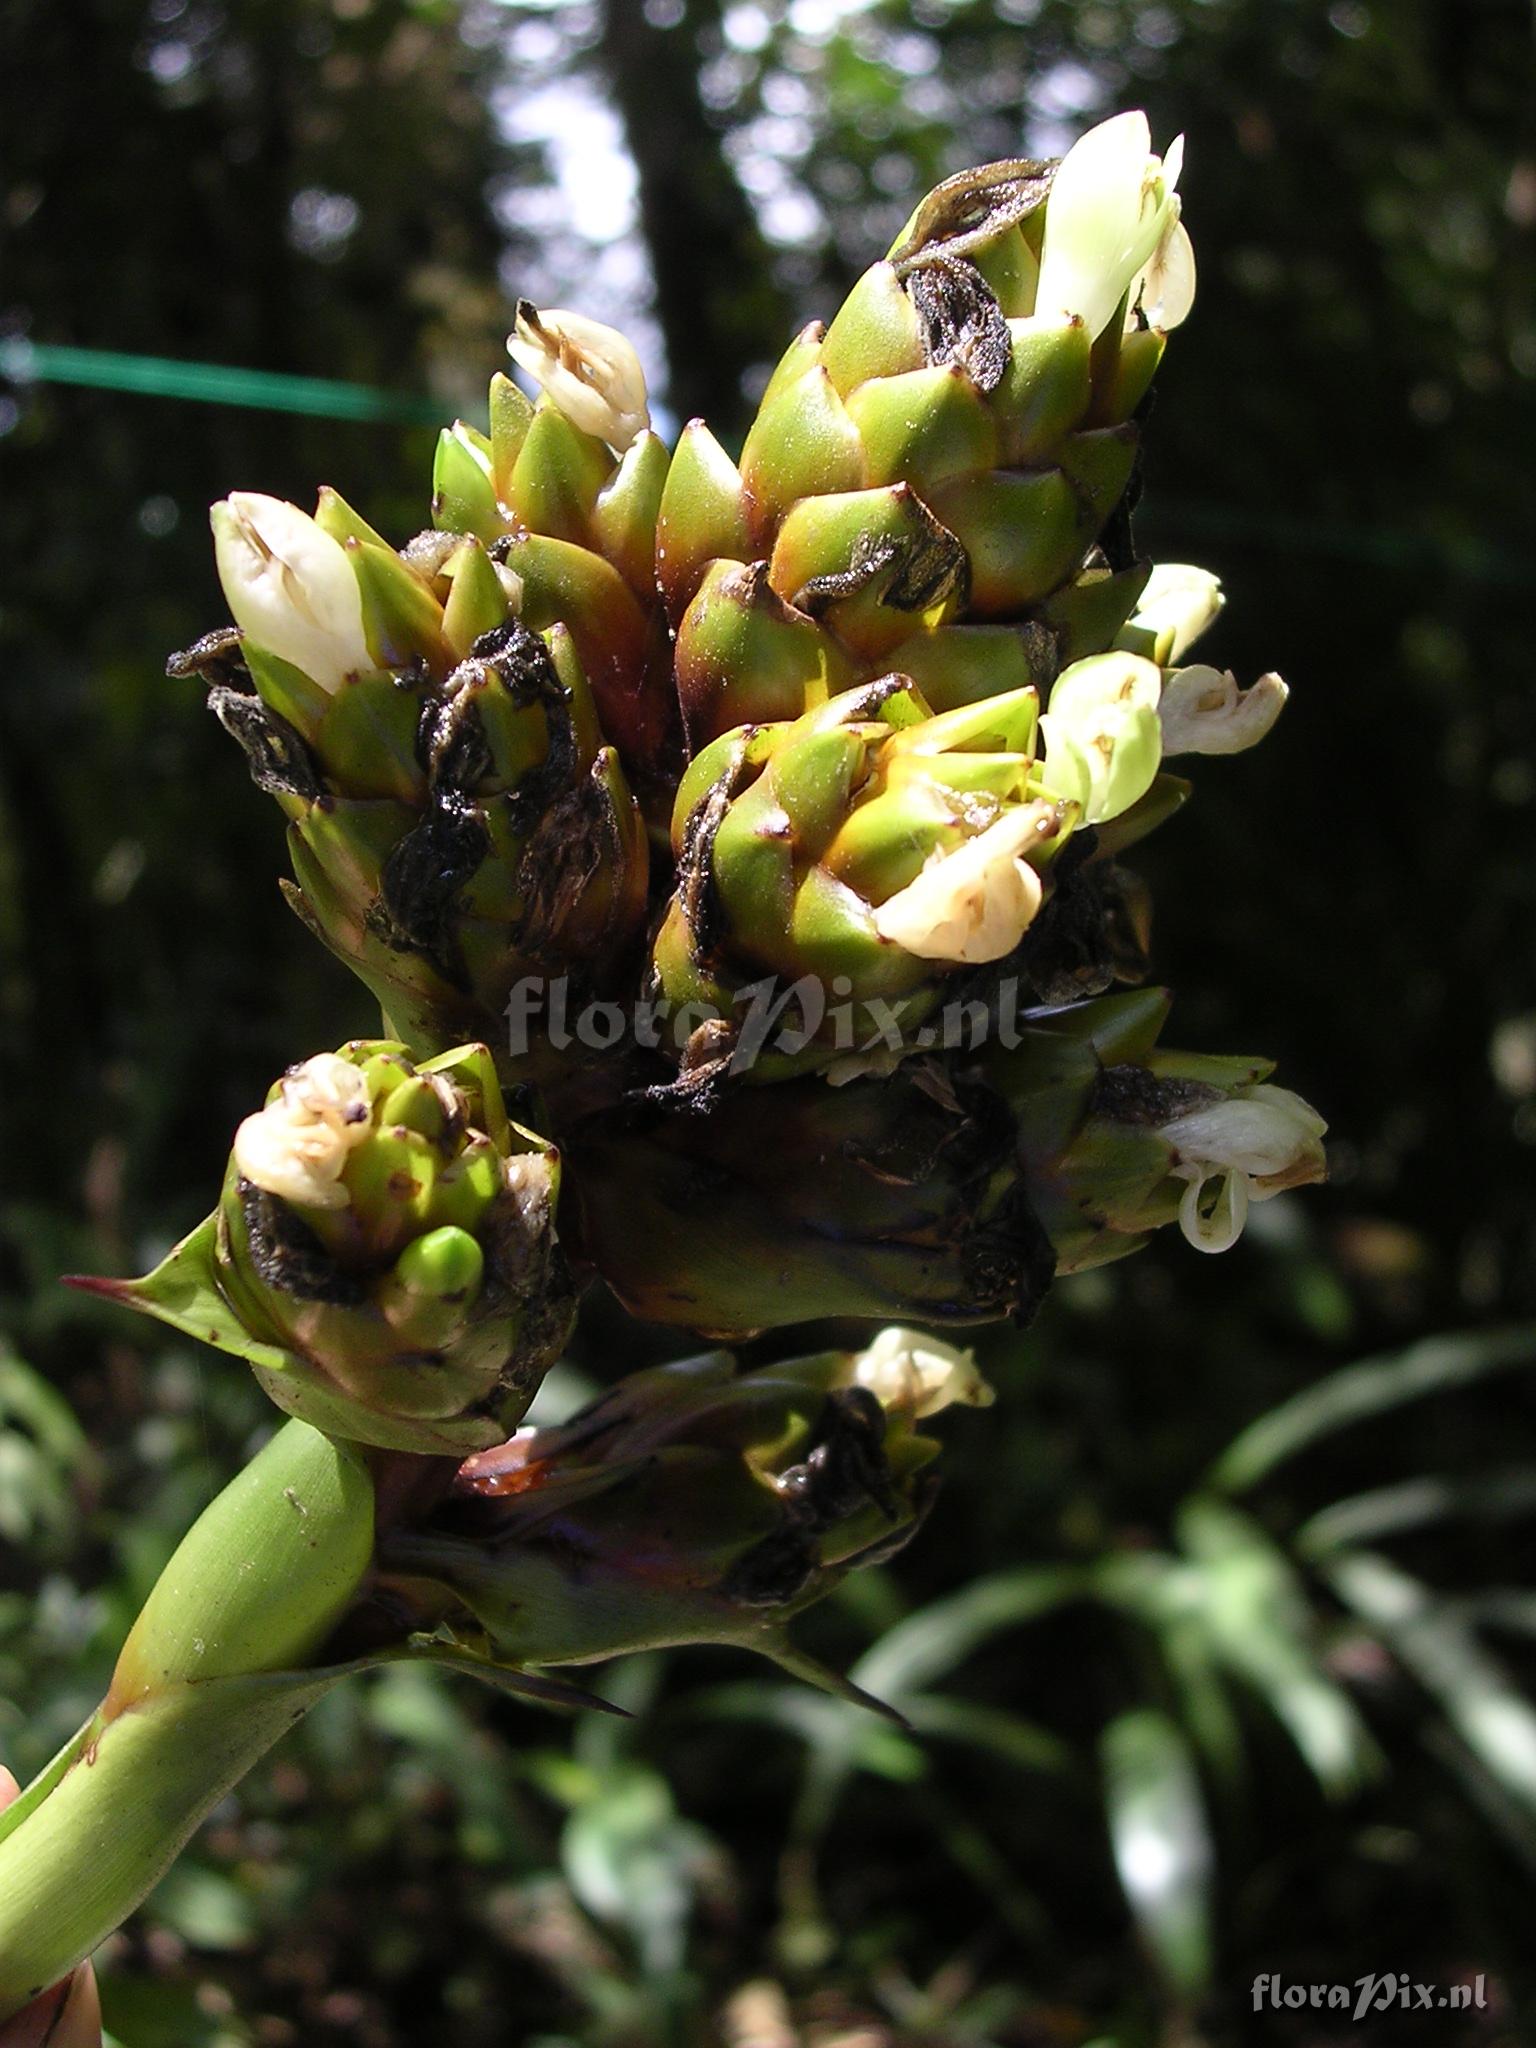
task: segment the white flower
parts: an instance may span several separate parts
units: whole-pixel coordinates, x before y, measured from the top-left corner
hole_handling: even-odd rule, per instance
[[[361,1070],[335,1054],[320,1054],[292,1069],[282,1080],[278,1097],[239,1125],[234,1142],[235,1163],[245,1179],[288,1202],[307,1207],[333,1209],[345,1206],[350,1196],[340,1179],[352,1149],[368,1135],[371,1127],[367,1081]]]
[[[973,1354],[915,1330],[894,1326],[882,1330],[855,1362],[855,1383],[874,1393],[884,1409],[907,1409],[915,1420],[923,1420],[954,1404],[982,1407],[992,1405],[996,1393],[977,1368]]]
[[[625,337],[615,329],[577,313],[560,309],[541,311],[527,301],[519,301],[514,331],[507,344],[511,357],[541,385],[551,400],[575,427],[602,440],[621,456],[650,423],[645,379],[637,353]]]
[[[1154,645],[1147,651],[1160,666],[1167,668],[1177,662],[1217,618],[1225,602],[1218,577],[1206,570],[1191,564],[1169,563],[1154,565],[1125,631],[1151,635]]]
[[[1188,1182],[1178,1216],[1184,1236],[1198,1249],[1210,1252],[1226,1251],[1242,1232],[1250,1202],[1265,1200],[1285,1189],[1324,1178],[1327,1161],[1322,1140],[1328,1126],[1298,1094],[1272,1085],[1260,1084],[1240,1089],[1227,1099],[1190,1112],[1162,1126],[1161,1135],[1176,1149],[1171,1173]]]
[[[1183,137],[1177,137],[1164,160],[1151,153],[1149,123],[1140,111],[1118,114],[1079,139],[1058,167],[1047,199],[1035,315],[1074,315],[1085,321],[1091,337],[1098,337],[1133,284],[1174,318],[1154,323],[1171,325],[1184,316],[1193,290],[1193,260],[1186,235],[1177,241],[1180,205],[1175,190],[1182,163]]]
[[[959,848],[934,854],[918,877],[875,910],[874,921],[878,934],[920,958],[978,964],[1002,958],[1015,948],[1041,907],[1043,893],[1040,875],[1024,856],[1061,828],[1055,804],[1037,802],[1013,808]]]
[[[297,667],[328,692],[336,690],[349,676],[375,669],[364,635],[360,589],[344,548],[296,506],[261,493],[236,492],[210,509],[218,574],[234,621],[258,647]]]
[[[1233,673],[1198,664],[1174,671],[1165,679],[1159,708],[1163,754],[1232,754],[1249,748],[1264,738],[1278,718],[1288,696],[1288,688],[1278,673],[1266,673],[1245,691],[1239,689]]]
[[[1156,777],[1161,755],[1161,736],[1157,713],[1162,674],[1153,662],[1119,650],[1072,663],[1056,680],[1040,729],[1046,745],[1042,772],[1050,789],[1080,805],[1085,823],[1096,824],[1117,817],[1141,799]]]

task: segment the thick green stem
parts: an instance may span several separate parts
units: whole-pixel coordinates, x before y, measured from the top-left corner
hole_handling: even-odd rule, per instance
[[[0,1820],[0,2022],[74,1966],[131,1913],[158,1881],[204,1816],[279,1736],[351,1667],[333,1663],[306,1670],[364,1585],[375,1547],[372,1474],[356,1450],[290,1421],[208,1508],[173,1555],[133,1628],[103,1707]]]
[[[0,2022],[81,1961],[143,1901],[208,1812],[278,1738],[338,1680],[335,1672],[312,1676],[285,1674],[184,1683],[154,1694],[104,1723],[54,1785],[0,1843]]]

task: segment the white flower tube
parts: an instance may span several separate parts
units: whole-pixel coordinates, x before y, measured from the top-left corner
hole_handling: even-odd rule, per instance
[[[621,456],[650,424],[645,376],[635,349],[618,330],[574,312],[561,309],[539,310],[528,301],[519,301],[514,331],[506,345],[515,362],[537,380],[555,406],[579,429],[602,440]]]
[[[1057,805],[1037,801],[1009,811],[960,847],[933,855],[917,878],[874,910],[874,924],[879,935],[920,958],[980,965],[1003,957],[1015,948],[1042,905],[1042,878],[1024,856],[1061,828]]]
[[[283,1078],[277,1098],[243,1121],[235,1134],[234,1155],[239,1172],[256,1186],[298,1206],[331,1209],[345,1206],[350,1196],[340,1180],[351,1150],[367,1136],[371,1127],[367,1082],[362,1070],[334,1054],[320,1054],[304,1062]]]
[[[1239,690],[1233,673],[1198,664],[1171,672],[1164,682],[1159,711],[1164,756],[1193,753],[1211,755],[1231,754],[1245,750],[1263,740],[1278,718],[1288,698],[1288,688],[1278,673],[1268,672],[1246,690]]]
[[[335,690],[352,675],[369,672],[376,666],[365,642],[360,589],[344,548],[295,505],[260,493],[236,492],[211,507],[217,570],[233,618],[258,647],[297,667],[328,692]]]
[[[1260,1084],[1241,1089],[1227,1099],[1190,1112],[1162,1126],[1161,1136],[1176,1149],[1172,1174],[1189,1182],[1178,1212],[1181,1230],[1195,1248],[1212,1253],[1227,1250],[1242,1232],[1250,1202],[1265,1200],[1285,1189],[1325,1178],[1324,1121],[1298,1094],[1272,1085]]]
[[[1149,635],[1151,646],[1133,637],[1130,643],[1164,668],[1174,665],[1215,621],[1226,602],[1217,575],[1193,564],[1167,563],[1153,566],[1135,609],[1122,632],[1124,636]]]
[[[1154,293],[1164,317],[1155,324],[1173,325],[1186,314],[1193,292],[1193,259],[1186,236],[1176,242],[1180,205],[1175,189],[1182,163],[1183,137],[1176,138],[1164,159],[1152,154],[1146,114],[1135,111],[1114,116],[1079,139],[1058,167],[1047,199],[1035,314],[1070,315],[1083,319],[1092,338],[1102,332],[1133,285]]]
[[[1048,711],[1039,721],[1046,748],[1042,773],[1051,789],[1081,805],[1084,822],[1094,825],[1120,815],[1142,797],[1155,779],[1162,753],[1157,707],[1163,681],[1157,665],[1139,656],[1117,651],[1085,658],[1064,670],[1052,688]]]
[[[922,1332],[893,1325],[882,1330],[857,1358],[854,1383],[873,1392],[884,1409],[904,1408],[917,1420],[924,1420],[953,1404],[987,1407],[995,1401],[995,1390],[983,1377],[970,1350],[957,1348]]]

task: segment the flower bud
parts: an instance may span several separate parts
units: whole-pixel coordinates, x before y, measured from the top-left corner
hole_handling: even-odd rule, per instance
[[[1163,756],[1194,753],[1212,755],[1238,753],[1260,742],[1276,722],[1288,698],[1288,688],[1278,673],[1268,672],[1246,690],[1240,690],[1232,673],[1201,665],[1175,670],[1164,682],[1159,709]]]
[[[1151,153],[1149,125],[1143,112],[1115,115],[1079,139],[1058,167],[1046,206],[1035,313],[1078,315],[1094,338],[1101,333],[1142,273],[1157,265],[1160,251],[1179,225],[1179,202],[1175,190],[1182,162],[1183,137],[1177,137],[1164,160]],[[1184,316],[1192,291],[1192,262],[1183,267],[1183,244],[1157,270],[1153,284],[1171,326]],[[1184,277],[1188,277],[1188,294],[1181,296]]]
[[[1219,579],[1207,570],[1188,564],[1170,563],[1153,566],[1133,612],[1117,638],[1116,646],[1147,657],[1164,669],[1173,666],[1214,622],[1225,604]]]
[[[303,671],[324,690],[334,691],[352,675],[370,672],[375,666],[365,639],[360,590],[344,548],[296,506],[260,493],[235,492],[211,509],[219,578],[235,622],[260,648]]]
[[[1122,815],[1148,791],[1156,775],[1162,748],[1157,712],[1161,678],[1155,665],[1134,655],[1116,652],[1090,657],[1064,670],[1051,691],[1048,711],[1040,721],[1047,748],[1042,772],[1049,787],[1081,806],[1085,823],[1098,824]]]
[[[560,309],[541,311],[526,299],[518,303],[515,328],[506,345],[515,362],[540,383],[549,399],[575,427],[605,442],[620,456],[650,423],[645,379],[637,353],[621,332],[583,315]]]

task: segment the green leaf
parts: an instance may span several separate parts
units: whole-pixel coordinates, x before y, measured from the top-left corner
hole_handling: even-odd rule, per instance
[[[1219,1502],[1196,1500],[1187,1504],[1179,1519],[1180,1537],[1197,1570],[1198,1612],[1215,1658],[1263,1699],[1331,1798],[1353,1793],[1379,1766],[1379,1757],[1367,1730],[1347,1693],[1323,1670],[1314,1643],[1321,1625],[1291,1564],[1252,1521]]]
[[[861,1688],[896,1704],[952,1670],[992,1635],[1026,1624],[1063,1605],[1091,1594],[1092,1574],[1077,1567],[1049,1566],[1008,1571],[982,1578],[954,1595],[931,1603],[896,1626],[858,1661],[851,1675]]]
[[[1208,1474],[1206,1484],[1216,1492],[1235,1493],[1247,1490],[1292,1455],[1333,1432],[1415,1400],[1469,1385],[1488,1373],[1536,1361],[1536,1326],[1524,1325],[1505,1330],[1425,1340],[1399,1353],[1353,1363],[1305,1390],[1255,1422],[1235,1439]]]
[[[1493,1522],[1536,1512],[1536,1466],[1526,1465],[1479,1473],[1469,1478],[1428,1475],[1361,1493],[1323,1508],[1302,1526],[1295,1539],[1299,1554],[1314,1558],[1457,1517]]]
[[[1212,1923],[1214,1857],[1204,1800],[1195,1766],[1180,1730],[1169,1717],[1153,1709],[1133,1709],[1118,1716],[1103,1733],[1100,1746],[1104,1796],[1116,1869],[1141,1935],[1160,1974],[1175,1994],[1190,2003],[1201,1997],[1210,1985],[1214,1950]]]
[[[1440,1707],[1456,1736],[1527,1820],[1536,1818],[1536,1710],[1500,1661],[1481,1644],[1460,1613],[1423,1583],[1374,1552],[1353,1552],[1323,1567],[1338,1597],[1376,1632]]]

